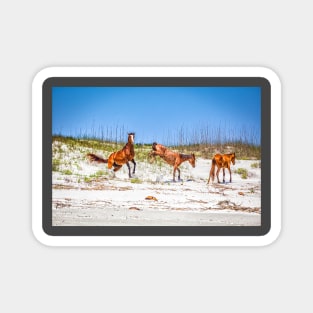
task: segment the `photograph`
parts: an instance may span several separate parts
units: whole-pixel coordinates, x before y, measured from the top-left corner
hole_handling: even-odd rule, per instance
[[[120,85],[112,86],[72,85],[52,85],[51,90],[52,158],[51,163],[52,195],[52,226],[128,226],[241,226],[261,227],[261,146],[262,88],[256,85],[212,86],[160,85],[154,86]]]

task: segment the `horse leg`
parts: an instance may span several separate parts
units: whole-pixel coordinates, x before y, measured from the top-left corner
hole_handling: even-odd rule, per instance
[[[178,180],[181,180],[180,175],[180,170],[177,166],[178,176]]]
[[[208,185],[212,177],[212,183],[214,182],[215,170],[215,162],[213,158],[211,167],[208,180]]]
[[[114,169],[112,170],[115,172],[119,170],[120,168],[121,170],[122,165],[119,165],[115,163],[113,165]]]
[[[113,166],[113,177],[115,178],[116,177],[115,172],[119,170],[122,166],[123,165],[119,165],[114,162],[112,163],[111,163],[109,168],[112,168]]]
[[[130,167],[129,162],[126,162],[126,164],[128,168],[129,174],[129,178],[133,177],[131,175],[131,171]]]
[[[212,170],[211,168],[208,179],[207,183],[208,185],[210,181],[212,176]],[[214,179],[214,175],[212,181],[212,183]]]
[[[220,182],[219,177],[220,167],[218,167],[216,174],[217,180],[219,184]]]
[[[133,172],[134,175],[135,173],[136,163],[134,159],[131,160],[134,165]]]
[[[177,168],[178,167],[174,166],[173,171],[173,180],[175,183],[175,176]]]
[[[223,183],[225,183],[225,168],[223,168]]]
[[[232,181],[232,175],[231,170],[232,169],[228,168],[230,176],[230,184]]]

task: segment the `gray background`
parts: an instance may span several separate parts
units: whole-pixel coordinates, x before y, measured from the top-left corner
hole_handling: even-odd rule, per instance
[[[145,1],[71,1],[29,1],[2,2],[0,12],[1,52],[0,65],[1,170],[1,298],[0,309],[4,312],[30,311],[35,312],[144,312],[177,311],[248,312],[263,312],[287,310],[306,312],[311,310],[312,262],[312,206],[309,196],[311,192],[311,135],[305,132],[311,132],[312,76],[312,34],[312,11],[308,1],[288,2],[278,1],[160,1],[152,3]],[[131,66],[265,66],[273,69],[280,76],[283,87],[283,153],[282,164],[274,164],[283,168],[283,228],[279,239],[269,247],[255,248],[51,248],[42,245],[34,239],[31,229],[31,85],[33,77],[40,69],[50,66]]]

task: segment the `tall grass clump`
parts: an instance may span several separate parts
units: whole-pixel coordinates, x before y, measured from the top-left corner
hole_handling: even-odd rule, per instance
[[[244,168],[239,168],[234,172],[240,175],[242,179],[247,179],[248,177],[248,171]]]

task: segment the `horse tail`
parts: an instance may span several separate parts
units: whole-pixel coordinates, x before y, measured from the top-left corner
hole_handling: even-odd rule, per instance
[[[210,173],[208,181],[208,185],[209,184],[211,177],[212,179],[212,183],[214,180],[215,173],[215,169],[216,161],[214,157],[213,156],[212,163]]]
[[[89,160],[89,161],[93,162],[102,163],[108,163],[108,159],[105,159],[101,157],[91,153],[89,153],[88,152],[87,157]]]

